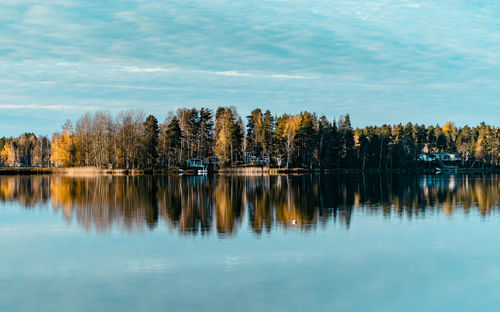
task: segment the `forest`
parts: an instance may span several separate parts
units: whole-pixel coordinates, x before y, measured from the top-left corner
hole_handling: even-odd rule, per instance
[[[410,123],[352,128],[349,113],[330,121],[325,116],[305,111],[295,115],[289,114],[276,115],[267,110],[255,109],[243,120],[234,107],[219,107],[215,112],[206,108],[182,108],[168,114],[161,124],[157,118],[140,111],[124,111],[114,116],[104,111],[86,113],[73,123],[69,120],[50,138],[29,133],[25,133],[16,138],[0,137],[0,167],[67,167],[90,166],[102,168],[139,169],[172,168],[183,167],[188,159],[197,158],[220,167],[265,166],[280,168],[304,168],[311,169],[348,168],[385,170],[399,168],[413,168],[417,166],[417,156],[422,153],[439,152],[456,153],[460,155],[463,166],[482,168],[498,168],[500,164],[500,128],[483,123],[473,126],[456,127],[453,122],[446,122],[443,126],[435,125],[428,126]]]

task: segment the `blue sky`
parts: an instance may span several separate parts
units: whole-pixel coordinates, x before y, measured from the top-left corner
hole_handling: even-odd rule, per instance
[[[59,129],[67,118],[75,120],[85,111],[108,110],[113,114],[125,109],[141,109],[162,121],[170,111],[182,106],[215,108],[221,105],[235,105],[243,117],[255,107],[268,108],[278,114],[299,112],[305,110],[315,111],[332,119],[349,111],[355,126],[409,121],[430,124],[442,123],[451,120],[460,125],[484,122],[498,125],[500,114],[500,3],[493,1],[224,1],[217,0],[183,1],[159,1],[153,0],[119,1],[61,0],[41,1],[2,0],[0,6],[0,135],[17,135],[26,130],[48,135]]]

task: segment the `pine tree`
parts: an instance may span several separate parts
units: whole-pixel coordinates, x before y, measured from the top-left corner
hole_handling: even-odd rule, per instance
[[[159,128],[157,119],[154,116],[150,115],[146,118],[144,125],[144,145],[146,156],[146,160],[147,168],[151,168],[156,167],[158,158],[157,148],[158,144]]]
[[[176,160],[179,162],[182,135],[178,119],[174,116],[171,120],[167,127],[165,134],[165,142],[167,150],[168,166],[170,167],[172,163]]]

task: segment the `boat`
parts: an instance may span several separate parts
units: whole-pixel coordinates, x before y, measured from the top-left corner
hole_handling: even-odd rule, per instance
[[[206,166],[204,169],[198,169],[198,175],[204,175],[208,174],[208,170]]]

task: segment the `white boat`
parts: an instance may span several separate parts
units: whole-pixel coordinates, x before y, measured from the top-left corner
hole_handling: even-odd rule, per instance
[[[204,168],[205,169],[199,169],[198,171],[198,175],[204,175],[208,174],[208,169]]]

